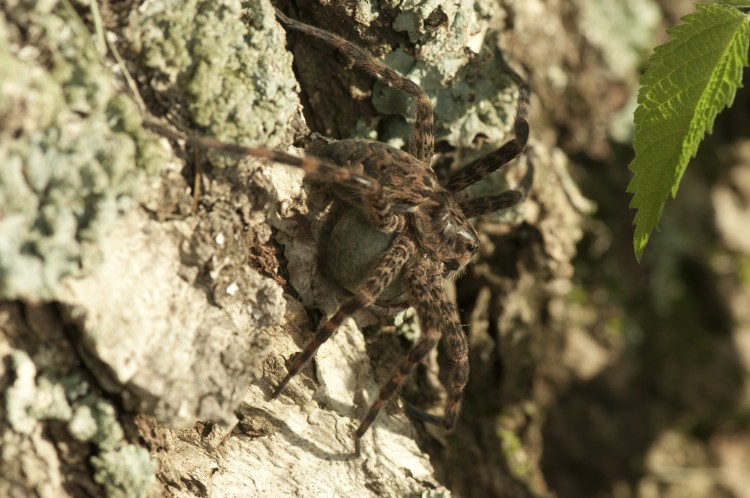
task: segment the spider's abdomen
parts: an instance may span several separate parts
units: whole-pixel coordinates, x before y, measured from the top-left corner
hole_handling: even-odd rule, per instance
[[[395,236],[391,234],[387,234],[374,229],[361,211],[351,209],[344,212],[335,220],[335,224],[327,244],[326,253],[329,268],[334,277],[343,287],[351,292],[356,293],[373,273],[382,256],[391,245]],[[403,279],[399,277],[381,293],[377,300],[379,304],[389,306],[400,305],[410,298]]]

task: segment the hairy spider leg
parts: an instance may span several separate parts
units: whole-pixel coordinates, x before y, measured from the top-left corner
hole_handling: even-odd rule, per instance
[[[468,343],[457,319],[457,314],[444,289],[441,270],[436,263],[423,264],[415,261],[406,276],[411,294],[414,298],[411,304],[416,308],[422,332],[419,340],[400,367],[381,388],[377,397],[355,433],[355,437],[359,439],[364,435],[385,405],[395,394],[416,367],[436,345],[445,330],[445,350],[451,365],[447,386],[448,399],[442,425],[447,429],[452,429],[456,423],[469,373],[468,352]]]
[[[202,148],[221,150],[235,154],[252,156],[266,159],[280,163],[299,167],[317,181],[331,183],[337,183],[345,186],[365,199],[364,212],[374,227],[386,233],[394,233],[403,229],[405,222],[404,217],[393,212],[380,183],[373,178],[365,174],[356,172],[321,159],[310,156],[298,157],[276,150],[260,147],[250,147],[224,142],[212,137],[184,134],[152,121],[145,121],[145,125],[165,136],[178,140],[182,140]]]
[[[321,345],[327,341],[344,320],[360,309],[373,304],[382,292],[399,274],[403,266],[416,250],[415,244],[407,237],[401,234],[387,250],[375,269],[372,276],[368,279],[359,292],[342,304],[330,319],[319,328],[314,337],[301,353],[295,357],[286,376],[276,388],[271,396],[272,400],[277,397],[292,378],[297,375]]]
[[[448,397],[444,414],[443,427],[448,430],[452,430],[456,425],[460,411],[465,387],[468,382],[469,372],[469,348],[466,336],[458,320],[458,313],[445,292],[443,286],[439,286],[440,292],[438,296],[441,310],[439,320],[444,326],[446,331],[444,336],[445,352],[450,364],[447,386]]]
[[[451,174],[445,183],[445,187],[452,192],[460,191],[482,179],[517,157],[521,154],[526,146],[529,134],[528,113],[530,97],[530,90],[528,84],[514,71],[509,66],[504,67],[509,76],[519,88],[519,93],[516,114],[513,125],[514,137],[499,148],[467,164]]]
[[[320,29],[289,18],[277,10],[276,16],[280,22],[292,29],[314,37],[340,52],[351,59],[354,65],[374,77],[383,81],[389,86],[401,91],[413,97],[415,102],[415,119],[408,149],[410,154],[429,165],[431,161],[434,147],[433,124],[433,111],[431,102],[425,91],[417,84],[390,68],[356,45],[338,36]]]
[[[520,203],[525,199],[526,195],[523,191],[517,190],[509,190],[496,195],[485,196],[477,198],[474,198],[463,201],[459,204],[466,218],[470,218],[512,207]]]
[[[465,200],[459,203],[460,208],[466,217],[470,218],[512,207],[524,201],[533,183],[534,173],[534,166],[531,153],[525,156],[527,166],[527,170],[517,189],[505,191],[498,194]]]

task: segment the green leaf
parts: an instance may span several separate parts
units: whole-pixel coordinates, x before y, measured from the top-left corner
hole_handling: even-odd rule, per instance
[[[635,175],[626,190],[634,195],[629,207],[636,209],[634,243],[636,257],[639,261],[652,231],[657,225],[669,193],[674,197],[688,162],[696,153],[699,144],[706,132],[711,133],[715,118],[719,111],[731,104],[737,89],[741,86],[742,69],[747,63],[750,28],[746,16],[734,8],[717,4],[699,5],[695,12],[682,19],[684,23],[669,30],[672,40],[656,48],[650,59],[650,65],[642,77],[635,114],[635,131],[633,144],[636,155],[629,167]]]

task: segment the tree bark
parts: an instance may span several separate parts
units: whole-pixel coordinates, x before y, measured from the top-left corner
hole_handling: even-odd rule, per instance
[[[345,322],[276,401],[268,399],[294,355],[308,342],[320,320],[331,315],[350,294],[333,279],[325,249],[340,204],[295,167],[197,149],[151,132],[142,121],[158,120],[179,131],[302,154],[312,131],[331,138],[368,137],[403,146],[409,133],[409,100],[348,65],[345,59],[323,45],[283,30],[269,1],[147,1],[139,3],[5,3],[0,20],[0,286],[1,496],[57,496],[226,496],[612,496],[625,485],[638,497],[662,475],[652,459],[694,443],[708,456],[700,464],[728,465],[725,455],[748,451],[725,434],[704,444],[673,433],[670,423],[631,424],[626,421],[656,413],[713,420],[714,412],[669,410],[661,397],[651,399],[632,372],[669,374],[662,360],[630,360],[625,310],[635,301],[614,297],[620,284],[604,285],[600,270],[625,286],[636,286],[645,273],[620,264],[618,230],[628,230],[623,178],[627,176],[619,150],[629,140],[627,124],[640,66],[661,15],[649,0],[623,5],[587,1],[498,3],[488,0],[437,2],[280,2],[276,5],[296,19],[341,34],[422,85],[435,105],[438,175],[504,143],[515,111],[516,89],[501,69],[501,58],[523,73],[532,86],[531,139],[524,157],[469,191],[469,195],[483,195],[532,181],[527,201],[516,209],[474,220],[481,235],[480,258],[459,281],[445,283],[457,305],[470,342],[472,372],[459,427],[451,434],[405,417],[406,402],[442,414],[444,358],[434,352],[364,436],[361,456],[354,455],[353,432],[381,385],[404,359],[420,328],[411,311],[364,310]],[[748,318],[737,296],[747,296],[747,283],[725,283],[733,292],[725,310],[739,325],[710,345],[716,364],[706,370],[733,380],[714,401],[737,414],[748,370],[740,345]],[[748,250],[735,228],[744,212],[731,194],[744,177],[734,173],[711,191],[726,216],[718,222],[723,243],[739,254]],[[730,474],[698,496],[744,496]],[[640,432],[627,444],[606,439],[607,430]],[[621,411],[598,418],[601,399],[612,401]],[[633,319],[643,331],[653,313],[636,308]],[[574,178],[582,180],[601,209],[580,193]],[[666,356],[675,343],[649,343]],[[686,387],[673,395],[691,408]],[[630,457],[640,462],[635,470],[621,471]],[[571,460],[593,476],[578,478]],[[608,459],[594,455],[609,440]],[[586,251],[573,266],[578,246]],[[689,344],[698,351],[702,335]]]

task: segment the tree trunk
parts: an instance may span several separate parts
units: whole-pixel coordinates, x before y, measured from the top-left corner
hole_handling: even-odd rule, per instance
[[[447,362],[435,351],[363,437],[360,456],[354,453],[354,430],[384,383],[408,353],[420,330],[412,311],[374,307],[347,320],[275,401],[269,396],[318,325],[350,295],[333,277],[325,249],[341,206],[327,189],[305,180],[301,169],[248,157],[241,158],[158,136],[143,121],[156,120],[177,131],[302,155],[313,131],[330,139],[366,137],[402,146],[410,134],[410,100],[350,65],[342,55],[300,34],[284,31],[269,0],[153,0],[94,4],[50,1],[45,3],[6,2],[0,20],[0,347],[1,496],[213,496],[459,496],[463,497],[644,496],[665,480],[665,455],[679,454],[678,468],[716,467],[722,478],[689,490],[696,496],[741,496],[746,483],[732,471],[730,454],[750,459],[750,435],[736,422],[750,405],[740,397],[748,378],[746,281],[722,278],[702,258],[719,246],[735,265],[750,253],[730,219],[718,223],[719,241],[686,251],[668,246],[657,253],[686,267],[659,277],[664,268],[634,268],[630,254],[624,150],[639,71],[661,15],[652,2],[497,2],[490,0],[431,2],[278,2],[288,16],[336,33],[356,43],[421,85],[435,106],[436,171],[440,176],[508,140],[518,91],[503,69],[502,59],[527,77],[532,89],[531,139],[523,157],[468,191],[472,197],[532,183],[527,200],[519,207],[473,220],[481,236],[480,257],[457,282],[446,282],[470,341],[472,373],[459,426],[452,434],[404,415],[407,403],[441,415]],[[694,196],[747,220],[730,191],[750,196],[741,174],[729,173]],[[704,278],[679,299],[663,295],[669,309],[695,302],[695,311],[665,312],[650,301],[659,282],[682,282],[694,274]],[[708,351],[690,375],[670,354],[688,362],[699,351]],[[693,388],[709,398],[712,409],[694,399]],[[683,331],[651,338],[656,327]],[[674,484],[661,489],[678,496],[686,489]],[[689,301],[709,289],[710,302]],[[743,149],[727,149],[737,163]],[[721,388],[700,379],[712,374]],[[678,326],[695,315],[705,320]],[[686,374],[690,385],[673,387]]]

